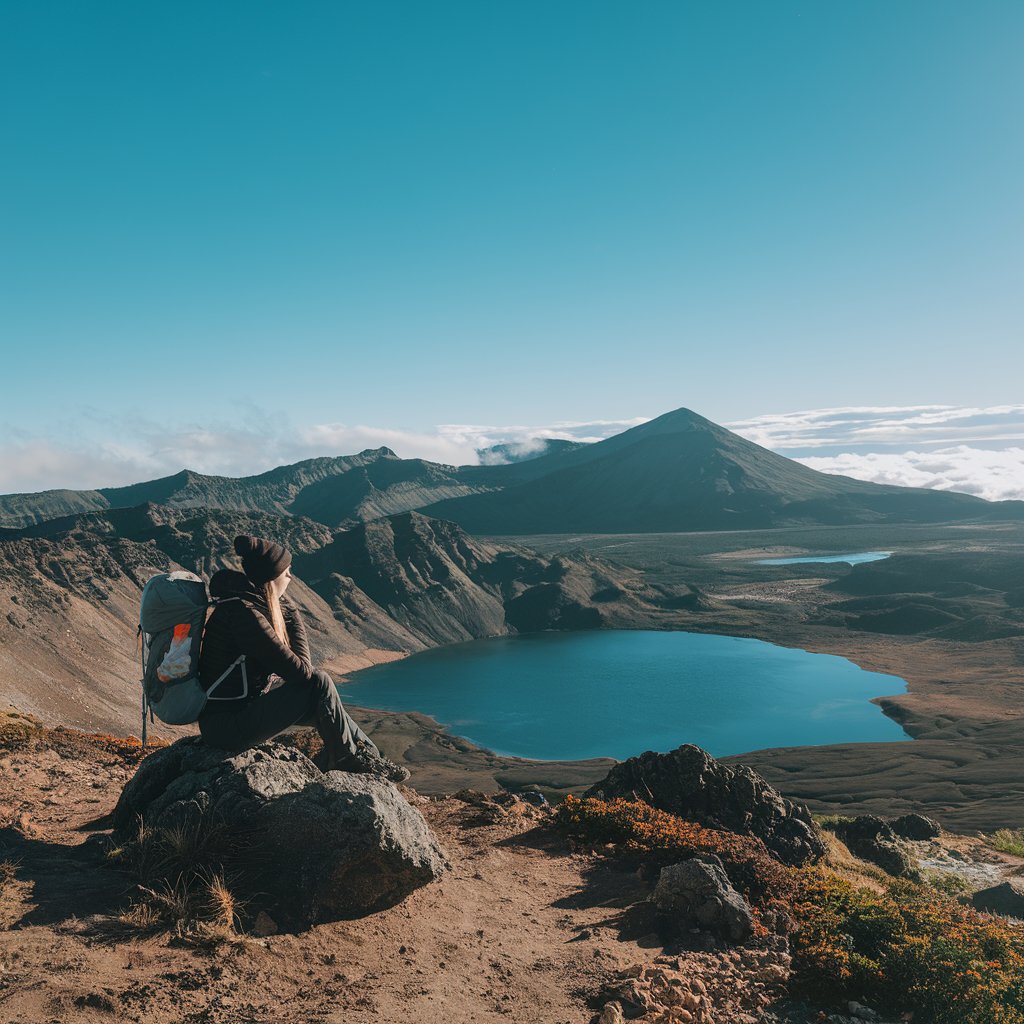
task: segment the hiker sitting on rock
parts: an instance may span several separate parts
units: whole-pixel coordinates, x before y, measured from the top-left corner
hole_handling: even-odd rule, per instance
[[[205,626],[200,657],[200,676],[207,689],[224,676],[198,719],[201,733],[207,744],[234,752],[248,749],[295,725],[315,725],[325,745],[313,760],[322,771],[335,770],[375,774],[399,782],[408,778],[409,771],[382,756],[375,745],[346,712],[329,673],[312,667],[306,631],[297,608],[282,597],[291,580],[291,555],[282,545],[250,536],[238,536],[233,543],[245,572],[223,569],[213,574],[209,589],[216,605]]]

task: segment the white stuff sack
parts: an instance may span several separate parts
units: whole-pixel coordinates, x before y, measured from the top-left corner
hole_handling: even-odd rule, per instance
[[[192,663],[192,640],[190,636],[190,628],[188,624],[176,625],[170,647],[157,668],[157,676],[160,681],[165,683],[184,678],[190,674]]]

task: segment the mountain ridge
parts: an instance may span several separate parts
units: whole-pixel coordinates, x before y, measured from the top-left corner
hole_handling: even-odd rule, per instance
[[[339,674],[447,643],[534,630],[636,626],[674,615],[681,599],[700,604],[690,587],[672,589],[642,581],[642,572],[582,554],[543,555],[515,545],[489,543],[469,536],[457,525],[410,512],[385,516],[340,532],[304,517],[177,508],[152,503],[128,509],[100,509],[0,533],[0,672],[6,699],[21,709],[54,721],[125,731],[137,725],[138,665],[135,643],[139,596],[151,574],[182,568],[210,575],[220,567],[238,567],[232,539],[239,533],[255,533],[286,545],[293,553],[294,581],[287,595],[303,611],[316,661]]]
[[[574,532],[639,532],[710,531],[795,525],[1024,519],[1024,501],[993,502],[957,492],[883,485],[817,471],[747,440],[687,408],[679,408],[598,442],[549,444],[545,453],[505,464],[456,466],[416,458],[404,459],[385,446],[346,456],[322,456],[239,478],[199,474],[190,470],[123,487],[0,495],[0,528],[15,529],[67,515],[153,503],[176,507],[303,516],[335,529],[415,510],[435,518],[452,520],[476,535],[503,535]]]

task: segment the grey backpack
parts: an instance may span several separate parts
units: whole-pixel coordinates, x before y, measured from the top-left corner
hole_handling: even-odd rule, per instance
[[[205,582],[198,576],[185,570],[151,576],[142,591],[138,634],[140,639],[142,670],[142,744],[147,742],[147,718],[152,722],[154,714],[168,725],[185,725],[196,721],[209,699],[215,699],[213,692],[236,666],[241,666],[244,699],[248,692],[244,654],[231,664],[225,672],[207,688],[202,685],[198,673],[202,634],[210,601]]]

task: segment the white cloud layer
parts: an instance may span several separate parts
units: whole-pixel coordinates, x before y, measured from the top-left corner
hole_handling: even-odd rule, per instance
[[[980,449],[962,445],[929,451],[850,453],[827,457],[807,457],[796,460],[814,469],[828,473],[840,474],[871,482],[965,492],[991,500],[1024,499],[1024,448],[1013,447],[1000,450]]]
[[[933,405],[900,407],[848,407],[763,415],[727,425],[730,429],[763,446],[791,457],[817,470],[880,483],[959,491],[994,500],[1024,498],[1024,405],[965,407]]]
[[[645,422],[650,416],[621,420],[561,421],[544,426],[468,424],[442,424],[426,432],[330,422],[306,428],[214,425],[168,431],[153,420],[102,420],[50,438],[24,437],[11,427],[0,438],[0,494],[57,488],[82,489],[122,485],[173,474],[184,468],[215,475],[244,476],[316,456],[349,454],[386,445],[400,456],[457,465],[479,463],[478,451],[500,444],[512,445],[523,452],[535,451],[543,440],[555,437],[593,443]],[[904,407],[848,407],[764,415],[726,425],[747,438],[820,470],[877,482],[961,491],[995,500],[1024,496],[1024,405],[971,408],[935,405]]]
[[[845,407],[763,415],[727,424],[730,429],[765,447],[778,451],[844,446],[852,448],[906,447],[972,445],[977,447],[1002,446],[1015,441],[1024,441],[1024,405],[1006,405],[980,408],[933,405],[901,407]]]

